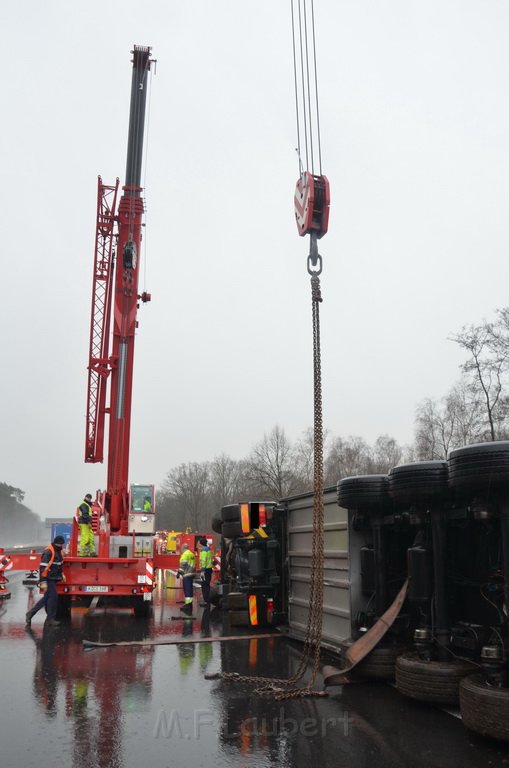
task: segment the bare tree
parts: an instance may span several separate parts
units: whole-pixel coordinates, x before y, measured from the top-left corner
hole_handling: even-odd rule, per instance
[[[463,446],[484,439],[486,434],[486,424],[483,409],[483,403],[477,387],[467,380],[462,379],[455,385],[444,399],[444,410],[453,426],[453,437],[449,449]]]
[[[403,454],[403,450],[394,438],[385,434],[379,436],[376,440],[372,452],[372,461],[371,472],[376,473],[387,473],[392,468],[396,466],[400,463]]]
[[[300,439],[295,442],[293,448],[293,455],[294,473],[297,485],[296,492],[303,492],[312,491],[314,484],[314,428],[308,427],[303,433]],[[324,430],[323,438],[324,446],[324,455],[326,452],[326,447],[328,440],[328,432]]]
[[[499,322],[494,324],[484,321],[479,325],[464,326],[459,333],[450,338],[468,354],[468,359],[461,366],[462,371],[467,375],[478,392],[484,404],[484,410],[489,432],[489,439],[496,440],[499,432],[503,429],[507,414],[507,400],[503,393],[504,377],[508,370],[509,352],[509,346],[505,343],[507,338],[507,327],[503,324],[509,320],[509,310],[499,310]]]
[[[452,437],[453,427],[444,416],[438,402],[426,397],[417,407],[415,421],[415,440],[416,452],[418,460],[437,460],[446,458]]]
[[[244,482],[242,462],[236,461],[224,453],[214,458],[209,467],[209,490],[211,506],[215,511],[219,511],[221,507],[227,504],[238,501],[244,494]]]
[[[209,463],[189,462],[169,471],[163,483],[162,491],[173,499],[177,506],[183,512],[185,524],[196,531],[209,526],[210,513],[209,476],[210,472]]]
[[[478,390],[469,380],[460,380],[442,400],[438,402],[428,398],[424,400],[417,406],[415,424],[415,446],[417,458],[421,460],[432,460],[445,459],[450,450],[484,439],[486,435],[483,403],[481,402]]]
[[[287,438],[283,428],[276,425],[269,434],[265,434],[263,438],[253,449],[247,462],[247,471],[250,485],[254,492],[273,498],[277,500],[292,494],[295,490],[297,485],[295,476],[291,442]]]
[[[350,436],[347,440],[340,437],[335,438],[330,445],[325,462],[325,485],[333,485],[341,478],[361,474],[366,474],[371,472],[372,459],[372,453],[370,447],[363,438],[356,436]]]

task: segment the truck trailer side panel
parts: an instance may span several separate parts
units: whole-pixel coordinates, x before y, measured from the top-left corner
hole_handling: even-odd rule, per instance
[[[336,652],[340,651],[351,634],[351,616],[348,548],[348,512],[338,506],[336,487],[324,490],[324,585],[322,646]],[[290,636],[301,640],[305,638],[309,609],[309,595],[311,571],[312,545],[313,493],[297,496],[282,500],[287,510],[288,599]]]

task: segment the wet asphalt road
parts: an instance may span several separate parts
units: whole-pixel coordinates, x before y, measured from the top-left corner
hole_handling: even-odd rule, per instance
[[[243,633],[237,628],[228,628],[220,612],[199,609],[195,599],[194,621],[182,620],[177,601],[183,598],[173,576],[157,587],[153,618],[141,621],[125,612],[97,609],[93,616],[73,610],[72,621],[55,628],[44,628],[42,611],[35,618],[29,633],[24,628],[24,615],[36,590],[21,585],[23,574],[11,574],[11,599],[0,604],[0,653],[3,712],[0,721],[0,768],[169,768],[207,768],[215,766],[265,766],[385,768],[471,768],[509,766],[509,748],[469,734],[457,718],[442,711],[403,699],[394,688],[383,685],[353,685],[332,689],[328,698],[279,703],[252,695],[253,686],[204,680],[204,672],[227,671],[283,677],[293,673],[301,646],[280,638],[173,645],[114,647],[83,650],[82,639],[107,642],[178,637],[205,637]]]

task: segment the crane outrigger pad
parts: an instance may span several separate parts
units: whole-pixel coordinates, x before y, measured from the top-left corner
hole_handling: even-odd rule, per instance
[[[335,685],[341,685],[352,682],[347,676],[376,646],[390,628],[399,614],[405,600],[408,588],[408,580],[407,578],[392,604],[370,629],[351,645],[345,653],[345,660],[347,664],[344,668],[338,669],[332,666],[325,665],[322,669],[324,687]]]

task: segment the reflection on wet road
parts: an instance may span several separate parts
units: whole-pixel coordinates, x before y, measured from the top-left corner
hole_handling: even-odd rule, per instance
[[[194,619],[183,619],[178,602],[183,596],[173,576],[157,586],[153,616],[148,620],[137,620],[127,612],[99,608],[89,616],[85,610],[73,611],[72,620],[55,628],[44,628],[42,611],[34,620],[30,632],[24,629],[24,615],[34,597],[34,589],[23,586],[21,573],[11,577],[12,598],[0,606],[0,662],[4,705],[0,726],[0,763],[3,768],[144,768],[231,766],[320,766],[350,766],[376,768],[431,767],[449,768],[509,765],[509,752],[506,748],[470,735],[457,719],[441,711],[403,699],[393,688],[381,685],[355,685],[332,689],[330,697],[281,703],[254,696],[250,685],[204,680],[204,672],[226,671],[287,677],[296,669],[300,646],[280,638],[250,639],[235,642],[111,647],[83,650],[83,639],[106,642],[163,638],[171,635],[189,639],[242,633],[238,628],[230,628],[219,611],[194,607]]]

